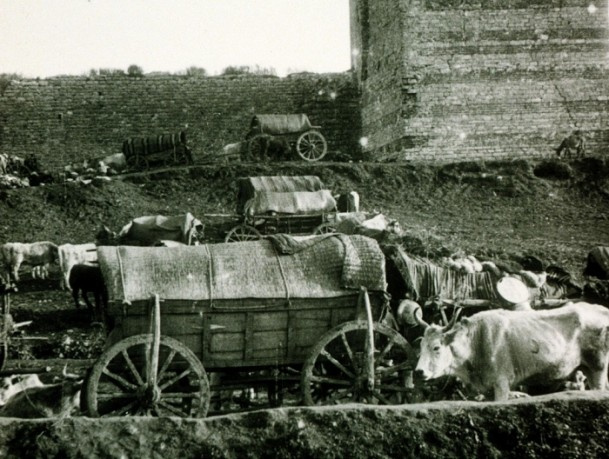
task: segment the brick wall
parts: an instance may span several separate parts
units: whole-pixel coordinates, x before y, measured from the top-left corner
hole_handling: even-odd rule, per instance
[[[367,20],[352,24],[354,38],[368,48],[361,53],[368,58],[354,61],[361,84],[363,97],[362,117],[363,135],[370,139],[367,149],[379,158],[461,160],[543,156],[553,154],[553,150],[575,126],[586,133],[590,154],[605,154],[609,145],[608,11],[606,2],[597,2],[596,11],[589,9],[590,0],[403,0],[397,1],[353,0],[351,7],[367,13]],[[388,98],[394,103],[384,104],[374,98]],[[394,55],[400,51],[402,59],[396,64]]]
[[[320,125],[329,147],[329,160],[339,152],[356,157],[359,153],[360,123],[360,96],[352,75],[346,74],[298,74],[283,78],[260,76],[207,77],[161,76],[130,77],[126,76],[60,77],[41,80],[16,80],[0,82],[0,151],[20,156],[34,152],[44,166],[55,170],[73,161],[96,158],[121,151],[122,140],[131,137],[175,132],[185,129],[196,160],[210,154],[218,153],[223,145],[242,140],[247,132],[251,118],[256,113],[307,113],[312,123]]]

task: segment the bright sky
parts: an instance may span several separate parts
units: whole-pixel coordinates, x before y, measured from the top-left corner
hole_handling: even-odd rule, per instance
[[[274,67],[279,75],[300,71],[323,72],[340,72],[350,68],[349,0],[0,0],[0,73],[18,73],[25,77],[40,77],[88,74],[90,69],[126,69],[133,64],[140,66],[146,74],[155,71],[177,73],[192,66],[205,68],[209,74],[217,74],[227,66],[258,65],[265,68]]]

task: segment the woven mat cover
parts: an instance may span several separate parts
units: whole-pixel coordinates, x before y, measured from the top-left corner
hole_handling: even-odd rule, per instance
[[[319,177],[315,176],[258,176],[239,179],[238,184],[237,209],[237,214],[242,215],[246,202],[253,198],[257,192],[264,192],[268,191],[277,192],[316,191],[324,189],[323,183]]]
[[[415,300],[424,300],[438,296],[443,298],[456,299],[478,299],[497,300],[497,296],[495,288],[496,279],[489,272],[482,272],[470,274],[461,273],[449,268],[442,267],[431,261],[424,258],[408,255],[401,247],[397,247],[389,256],[393,260],[406,284],[407,288],[415,294]]]
[[[358,236],[329,237],[307,249],[291,255],[280,255],[270,242],[266,240],[170,248],[160,247],[105,246],[98,248],[98,258],[111,301],[126,300],[130,301],[148,299],[157,294],[166,299],[200,300],[254,298],[329,298],[353,294],[353,290],[363,286],[371,290],[386,290],[386,285],[383,254],[375,240]]]
[[[246,203],[244,210],[248,215],[261,215],[270,212],[301,215],[312,214],[328,213],[336,210],[336,201],[329,190],[311,191],[294,192],[257,192],[254,198],[253,198]]]
[[[279,134],[298,133],[306,131],[311,128],[311,124],[306,114],[257,114],[252,119],[250,126],[252,128],[260,128],[261,132],[269,134]]]

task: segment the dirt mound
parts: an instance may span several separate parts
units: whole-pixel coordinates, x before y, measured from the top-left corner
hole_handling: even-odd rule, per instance
[[[251,457],[330,458],[347,457],[410,458],[465,457],[511,458],[534,457],[606,457],[609,453],[605,435],[609,426],[609,398],[598,393],[572,393],[551,398],[542,397],[503,403],[441,402],[434,404],[393,407],[373,407],[362,405],[347,405],[338,409],[333,407],[278,409],[209,418],[204,420],[168,418],[71,419],[27,421],[0,420],[0,454],[4,457],[206,457],[229,458]]]

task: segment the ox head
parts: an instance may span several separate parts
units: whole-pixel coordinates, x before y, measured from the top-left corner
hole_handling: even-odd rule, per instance
[[[462,327],[455,325],[461,310],[456,310],[449,324],[445,326],[430,325],[421,318],[421,312],[419,308],[414,316],[419,325],[426,327],[420,343],[420,354],[415,371],[415,375],[425,380],[433,379],[453,373],[454,359],[453,349],[451,345]]]

